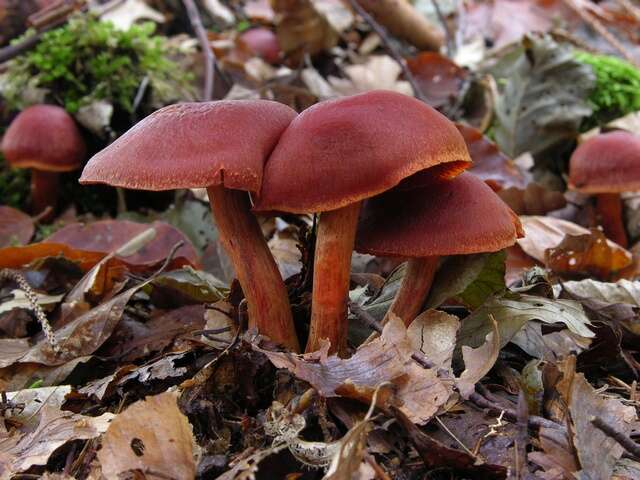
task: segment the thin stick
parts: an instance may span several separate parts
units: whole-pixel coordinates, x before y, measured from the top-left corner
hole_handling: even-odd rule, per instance
[[[593,425],[609,437],[615,440],[619,444],[628,452],[633,455],[636,459],[640,458],[640,445],[635,442],[628,436],[625,433],[618,430],[614,427],[605,422],[602,418],[593,416],[590,420]]]
[[[442,26],[445,33],[445,38],[446,50],[447,56],[451,57],[453,54],[453,35],[451,30],[443,14],[439,4],[438,0],[430,0],[433,6],[437,16]]]
[[[392,44],[390,39],[384,27],[383,27],[359,4],[357,0],[348,0],[354,9],[376,33],[380,38],[387,51],[399,65],[405,77],[410,84],[416,97],[417,98],[426,103],[426,98],[417,83],[415,78],[409,69],[404,58],[400,54]]]
[[[199,41],[205,60],[205,74],[203,96],[202,101],[211,101],[213,97],[214,74],[215,58],[205,29],[203,25],[201,16],[194,0],[182,0],[188,14],[190,22]]]

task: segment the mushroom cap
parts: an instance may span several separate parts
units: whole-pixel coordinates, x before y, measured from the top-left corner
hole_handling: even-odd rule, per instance
[[[616,131],[608,133],[601,134],[587,140],[578,146],[571,156],[569,174],[569,188],[585,193],[593,194],[600,193],[615,193],[640,189],[640,137],[625,131]]]
[[[63,108],[52,105],[41,104],[28,107],[17,115],[7,130],[2,141],[2,151],[8,163],[15,167],[22,168],[31,168],[44,171],[59,172],[71,171],[80,167],[86,153],[85,143],[78,128],[73,119]]]
[[[470,159],[464,140],[454,125],[440,113],[414,98],[390,91],[373,91],[319,103],[302,112],[284,132],[266,165],[262,189],[256,201],[255,211],[281,211],[297,213],[331,211],[386,191],[413,174],[439,164],[451,162],[453,170],[450,175],[457,174],[467,166]]]
[[[240,39],[257,55],[267,62],[270,63],[278,63],[280,56],[281,49],[276,34],[271,30],[264,27],[258,27],[247,30],[240,35]]]
[[[382,256],[421,257],[477,253],[497,251],[514,244],[517,238],[524,235],[518,216],[496,195],[487,184],[473,174],[466,172],[452,179],[434,179],[430,184],[414,190],[393,189],[365,202],[359,222],[356,240],[356,251]]]
[[[294,110],[280,103],[264,100],[228,100],[211,102],[174,104],[160,109],[138,123],[110,145],[92,157],[85,167],[80,180],[82,184],[101,183],[125,188],[157,191],[184,188],[204,188],[214,185],[222,185],[228,188],[255,192],[259,191],[262,179],[264,164],[282,133],[296,115]]]

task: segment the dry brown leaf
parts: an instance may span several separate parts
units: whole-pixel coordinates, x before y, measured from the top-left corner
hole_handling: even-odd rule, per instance
[[[556,273],[566,276],[587,275],[602,279],[608,279],[613,272],[617,272],[631,265],[632,261],[631,255],[624,251],[611,248],[603,232],[598,229],[591,229],[590,233],[582,235],[573,235],[567,234],[558,246],[548,249],[545,253],[545,265]]]
[[[423,52],[417,56],[407,60],[407,64],[425,98],[426,102],[433,107],[439,109],[449,106],[456,101],[461,92],[464,83],[469,74],[468,71],[460,67],[447,57],[435,52]]]
[[[497,360],[500,349],[500,336],[496,320],[490,315],[493,331],[487,334],[485,343],[479,347],[474,349],[466,345],[462,345],[462,353],[465,369],[456,381],[457,388],[463,398],[468,399],[471,394],[474,393],[476,383],[482,379],[491,369]]]
[[[10,479],[15,473],[23,472],[35,465],[44,465],[56,449],[70,441],[94,438],[106,431],[114,415],[110,413],[106,413],[98,417],[90,417],[59,410],[59,409],[45,404],[40,413],[40,421],[36,430],[25,435],[15,432],[11,434],[0,432],[0,480]]]
[[[453,354],[456,344],[457,333],[460,327],[460,322],[457,317],[438,310],[431,309],[424,312],[414,319],[407,329],[407,334],[411,343],[412,348],[417,351],[421,351],[436,367],[450,371]]]
[[[124,474],[135,471],[161,473],[167,477],[178,480],[192,480],[196,475],[195,442],[187,417],[180,412],[177,403],[177,396],[172,393],[163,393],[134,403],[116,417],[103,437],[101,449],[98,453],[103,475],[108,479],[119,479]]]
[[[589,230],[572,222],[552,217],[542,216],[522,216],[520,217],[526,236],[516,241],[525,253],[540,262],[545,262],[545,251],[549,248],[553,248],[559,245],[567,234],[574,235],[581,235],[590,234]],[[621,255],[625,257],[631,258],[631,254],[625,249],[608,239],[607,243],[613,251],[615,255]]]
[[[6,206],[0,206],[0,247],[4,247],[14,245],[23,245],[29,243],[35,231],[35,227],[32,218],[28,215],[19,210]]]
[[[529,180],[530,175],[523,172],[514,161],[498,149],[497,145],[482,134],[481,130],[456,122],[456,126],[462,135],[465,141],[473,162],[470,167],[469,171],[483,180],[495,190],[512,187],[524,188]]]
[[[62,244],[77,250],[104,253],[114,252],[141,233],[150,228],[154,228],[156,232],[154,237],[147,243],[140,248],[128,255],[121,254],[119,258],[132,265],[153,265],[165,260],[172,248],[180,241],[185,242],[175,253],[175,258],[182,257],[195,266],[199,263],[198,256],[191,242],[178,230],[167,223],[158,221],[149,224],[145,224],[124,220],[104,220],[88,224],[76,223],[68,225],[57,231],[44,241],[51,243]]]
[[[411,86],[408,82],[399,80],[399,77],[402,71],[397,62],[387,55],[372,55],[362,64],[345,66],[344,71],[348,78],[346,79],[329,76],[328,80],[334,90],[342,95],[352,95],[373,90],[381,89],[395,91],[406,95],[413,96],[413,91]]]
[[[375,340],[360,347],[350,359],[342,359],[335,355],[327,356],[328,345],[322,350],[309,355],[299,356],[286,353],[268,351],[253,347],[265,354],[276,367],[287,369],[298,378],[308,382],[324,397],[346,396],[369,404],[377,386],[384,382],[391,382],[397,387],[396,398],[403,404],[399,407],[414,423],[423,424],[430,420],[440,406],[446,402],[452,393],[451,385],[438,378],[435,368],[425,370],[410,357],[414,352],[403,323],[398,317],[394,317],[385,325],[382,335]]]
[[[535,182],[531,182],[524,189],[513,187],[507,188],[499,191],[498,194],[505,203],[518,215],[544,215],[552,211],[564,208],[567,204],[565,196],[562,192],[550,190]]]

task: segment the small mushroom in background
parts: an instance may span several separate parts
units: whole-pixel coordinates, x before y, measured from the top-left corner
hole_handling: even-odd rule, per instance
[[[620,196],[621,192],[640,190],[640,137],[625,131],[617,131],[609,133],[600,134],[587,140],[578,146],[571,156],[569,172],[569,188],[587,194],[595,194],[596,204],[596,211],[606,236],[623,247],[628,247],[628,241],[622,217],[622,204]]]
[[[251,212],[249,192],[259,192],[262,182],[264,163],[284,130],[297,114],[294,110],[282,104],[264,100],[226,101],[176,104],[160,109],[137,124],[109,146],[94,156],[87,164],[80,179],[82,184],[101,183],[119,187],[159,191],[183,188],[207,188],[213,216],[217,224],[221,242],[230,257],[247,301],[249,324],[275,341],[294,351],[299,351],[299,344],[296,334],[286,288],[257,221]]]
[[[465,172],[453,179],[430,178],[424,177],[424,183],[419,187],[408,189],[396,188],[371,199],[365,203],[359,223],[356,241],[356,251],[380,256],[409,258],[405,275],[399,290],[389,311],[403,319],[407,327],[420,312],[431,286],[441,256],[458,255],[498,251],[514,244],[524,233],[517,215],[482,180],[470,173]]]
[[[281,49],[276,34],[270,29],[263,27],[257,27],[248,30],[242,33],[239,38],[251,51],[268,63],[273,64],[279,63],[281,56]]]
[[[320,350],[322,339],[331,341],[330,352],[343,353],[347,334],[347,311],[351,258],[362,201],[392,188],[408,177],[439,164],[438,175],[453,176],[466,168],[470,160],[464,141],[454,125],[437,111],[414,98],[390,91],[372,91],[358,95],[322,102],[305,110],[293,120],[278,142],[266,165],[262,189],[253,210],[262,211],[300,213],[320,212],[314,264],[311,323],[306,352]]]
[[[36,215],[42,213],[48,206],[53,210],[40,221],[52,220],[53,211],[57,203],[59,184],[59,174],[80,168],[86,153],[86,146],[79,130],[71,116],[62,107],[41,104],[28,107],[17,115],[7,130],[2,141],[2,151],[6,160],[12,167],[31,169],[31,202],[32,214]]]

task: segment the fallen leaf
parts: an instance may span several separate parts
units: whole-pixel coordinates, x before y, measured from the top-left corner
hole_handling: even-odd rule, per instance
[[[343,68],[347,78],[338,78],[333,76],[329,76],[328,81],[333,89],[340,94],[345,95],[352,95],[378,89],[390,90],[412,96],[413,92],[411,85],[407,81],[398,80],[402,71],[397,62],[387,55],[370,55],[363,64],[349,65]]]
[[[98,459],[101,465],[103,474],[108,478],[122,478],[121,475],[130,474],[136,471],[147,473],[158,472],[175,479],[194,479],[196,474],[195,443],[191,428],[186,416],[180,412],[177,403],[177,396],[172,393],[163,393],[134,403],[114,418],[102,439],[102,447],[98,453]]]
[[[549,190],[536,182],[531,182],[524,189],[513,187],[503,189],[497,192],[501,199],[518,215],[544,215],[548,213],[566,207],[567,201],[563,193],[558,191]]]
[[[32,218],[21,211],[8,206],[0,206],[0,248],[10,246],[27,244],[33,236],[35,228]]]
[[[468,71],[460,67],[447,57],[435,52],[422,52],[417,56],[407,60],[407,65],[414,77],[421,92],[424,96],[427,103],[437,109],[442,109],[450,106],[457,101],[458,97],[462,94],[462,90],[464,83],[469,75]]]
[[[573,296],[577,296],[597,300],[611,304],[621,303],[635,306],[640,308],[640,281],[631,281],[624,279],[618,281],[614,283],[603,282],[591,279],[586,279],[578,281],[569,281],[563,282],[561,288]]]
[[[438,310],[427,310],[414,319],[406,330],[413,349],[421,352],[438,368],[444,369],[448,371],[451,369],[451,363],[456,344],[457,334],[460,327],[460,322],[457,317]]]
[[[7,401],[15,405],[20,405],[19,410],[15,411],[10,409],[4,414],[5,418],[20,422],[21,426],[21,430],[27,432],[35,430],[40,421],[43,407],[48,406],[54,409],[60,409],[64,402],[66,395],[70,393],[72,389],[70,385],[59,385],[46,387],[25,389],[18,391],[6,393]]]
[[[503,153],[496,144],[483,135],[481,131],[475,128],[456,122],[456,126],[462,135],[466,144],[473,162],[468,170],[483,180],[495,190],[512,187],[524,188],[530,180],[531,175],[527,172],[523,172],[514,161]]]
[[[130,29],[132,25],[141,20],[153,21],[159,23],[165,22],[165,17],[159,12],[151,7],[143,0],[127,0],[114,6],[105,12],[100,18],[104,21],[111,21],[119,30],[126,30]]]
[[[394,415],[416,450],[427,467],[435,469],[440,468],[446,468],[474,475],[484,479],[506,479],[507,469],[500,465],[486,464],[480,459],[462,450],[453,448],[433,438],[414,425],[402,411],[392,407]]]
[[[71,441],[95,438],[107,430],[114,415],[110,413],[105,413],[98,417],[91,417],[60,410],[55,407],[45,405],[40,412],[40,420],[38,426],[33,432],[22,435],[16,432],[12,435],[0,434],[0,460],[0,479],[7,480],[17,473],[23,472],[36,465],[45,465],[56,449]]]
[[[473,313],[464,319],[458,340],[458,345],[466,345],[476,348],[485,343],[485,338],[492,330],[492,323],[488,315],[493,315],[497,322],[501,347],[507,344],[520,329],[528,322],[532,320],[539,320],[548,324],[562,324],[574,333],[584,338],[594,338],[594,333],[589,328],[591,324],[579,302],[568,300],[552,300],[547,298],[519,293],[507,292],[492,297]]]
[[[182,257],[195,266],[199,264],[198,256],[190,241],[178,230],[167,223],[157,221],[150,224],[145,224],[124,220],[104,220],[87,224],[78,223],[67,225],[48,237],[45,241],[49,243],[62,244],[74,249],[94,252],[109,253],[117,250],[138,235],[150,228],[154,228],[156,232],[154,238],[140,248],[129,254],[123,252],[118,255],[130,265],[153,265],[165,260],[174,246],[181,241],[185,243],[175,253],[174,258]]]
[[[450,298],[472,309],[479,307],[489,296],[505,288],[505,252],[500,251],[494,253],[470,255],[461,255],[448,257],[439,267],[434,280],[432,289],[429,293],[426,305],[431,308],[437,308]]]
[[[31,301],[27,297],[24,291],[20,289],[14,289],[0,305],[0,313],[8,312],[13,309],[22,309],[32,311]],[[57,305],[65,295],[48,295],[36,292],[35,295],[36,303],[47,310],[47,307],[51,307]]]
[[[505,153],[513,157],[528,151],[535,157],[551,147],[560,143],[573,140],[577,136],[581,121],[592,113],[586,99],[595,84],[595,77],[589,66],[579,63],[573,56],[571,48],[557,44],[549,36],[526,36],[517,48],[517,54],[510,52],[492,72],[500,87],[496,100],[495,109],[497,123],[495,129],[496,142]]]
[[[591,229],[590,234],[580,235],[566,235],[560,244],[553,248],[548,249],[545,253],[545,265],[552,271],[563,276],[578,276],[587,275],[602,279],[610,278],[612,274],[629,266],[632,262],[632,257],[627,252],[611,248],[603,232],[598,229]]]
[[[497,360],[501,344],[500,336],[496,319],[491,315],[489,315],[493,329],[485,338],[485,343],[475,349],[465,345],[461,346],[463,360],[465,365],[465,369],[456,381],[457,388],[463,398],[468,399],[471,394],[475,392],[475,386],[491,369]]]
[[[327,356],[328,344],[325,349],[310,355],[298,356],[287,353],[266,351],[254,346],[255,349],[265,354],[277,368],[285,368],[298,378],[308,382],[324,397],[346,396],[369,404],[376,387],[385,382],[392,382],[397,388],[396,397],[402,404],[399,408],[415,423],[422,424],[427,422],[448,399],[451,394],[451,386],[439,379],[435,369],[424,369],[411,358],[413,351],[404,325],[398,317],[393,316],[385,326],[381,336],[369,343],[362,345],[350,359],[342,359],[335,355]]]
[[[539,262],[545,262],[545,253],[547,249],[556,247],[560,244],[567,234],[572,235],[589,235],[589,230],[574,223],[569,221],[557,218],[545,216],[519,216],[526,235],[516,241],[526,254],[532,257]],[[623,248],[610,240],[606,240],[608,245],[612,249],[612,253],[618,258],[627,258],[631,259],[631,254]]]

